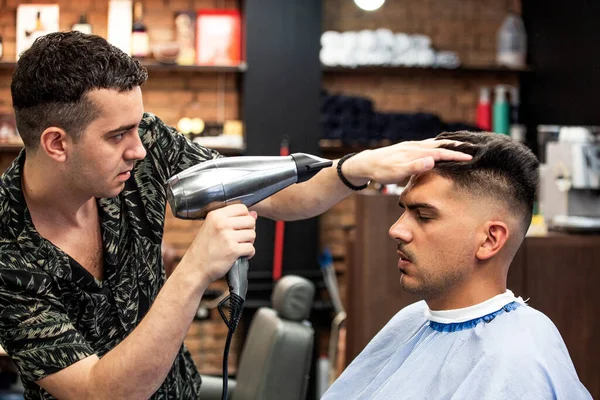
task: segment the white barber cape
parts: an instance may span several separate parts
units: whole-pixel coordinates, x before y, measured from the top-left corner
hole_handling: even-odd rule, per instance
[[[498,400],[591,399],[591,395],[579,380],[563,340],[554,324],[542,313],[526,305],[521,298],[516,298],[510,290],[487,301],[471,307],[456,310],[431,311],[423,300],[399,311],[346,369],[323,396],[323,400],[350,399],[389,400],[393,399],[436,400],[449,399]]]

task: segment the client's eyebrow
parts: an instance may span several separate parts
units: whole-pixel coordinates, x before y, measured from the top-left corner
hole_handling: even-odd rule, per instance
[[[433,205],[429,203],[424,202],[408,203],[404,203],[402,199],[400,199],[398,203],[400,207],[410,210],[421,209],[426,209],[431,210],[437,212],[438,208]]]

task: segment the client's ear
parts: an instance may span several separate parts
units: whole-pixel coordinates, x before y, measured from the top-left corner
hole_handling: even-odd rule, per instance
[[[498,221],[487,221],[482,228],[483,241],[477,250],[476,257],[480,260],[486,260],[491,258],[497,254],[505,245],[509,238],[510,233],[508,227],[504,222]]]

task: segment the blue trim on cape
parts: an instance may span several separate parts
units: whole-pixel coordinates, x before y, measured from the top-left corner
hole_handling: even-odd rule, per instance
[[[443,323],[432,321],[430,321],[430,327],[435,330],[441,332],[453,332],[460,331],[473,328],[477,325],[482,322],[488,323],[490,322],[499,315],[503,313],[512,311],[519,307],[521,303],[514,301],[509,303],[504,306],[499,310],[481,317],[471,320],[463,322],[457,323]]]

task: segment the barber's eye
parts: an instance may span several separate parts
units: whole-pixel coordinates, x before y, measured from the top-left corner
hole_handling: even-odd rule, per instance
[[[114,138],[114,139],[118,141],[122,140],[124,135],[125,134],[119,134],[112,137]]]

